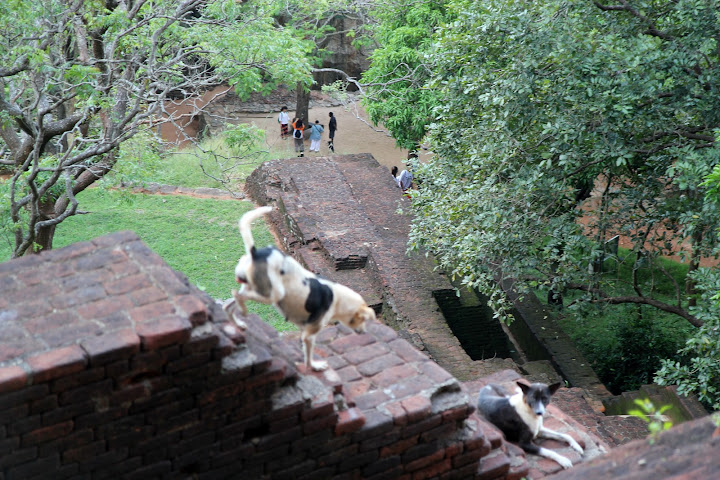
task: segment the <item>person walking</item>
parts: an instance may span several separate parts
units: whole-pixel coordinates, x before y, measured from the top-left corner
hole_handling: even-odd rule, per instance
[[[305,127],[301,118],[297,118],[292,122],[293,132],[293,136],[295,152],[299,153],[298,157],[304,157],[304,131]]]
[[[287,107],[283,106],[280,111],[278,118],[278,122],[280,125],[280,130],[281,138],[283,139],[287,138],[290,134],[289,133],[289,124],[290,120],[287,111]]]
[[[335,116],[334,118],[333,112],[329,112],[329,116],[330,118],[328,127],[329,129],[329,140],[328,145],[330,150],[334,152],[334,139],[335,133],[337,129],[337,121]]]
[[[309,139],[311,140],[310,151],[320,152],[319,151],[321,140],[322,133],[324,132],[324,128],[320,123],[319,125],[319,120],[316,120],[314,124],[311,126]]]

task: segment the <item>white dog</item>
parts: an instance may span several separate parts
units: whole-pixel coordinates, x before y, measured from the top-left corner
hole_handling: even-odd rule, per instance
[[[320,278],[300,265],[295,259],[272,246],[256,250],[251,230],[251,224],[254,220],[271,211],[272,207],[267,206],[258,208],[244,214],[239,223],[240,232],[245,244],[246,254],[241,257],[235,269],[236,281],[242,285],[239,291],[233,290],[233,299],[223,307],[230,316],[230,309],[235,305],[240,309],[243,315],[247,314],[245,300],[252,300],[273,306],[288,320],[294,323],[301,329],[305,364],[314,370],[323,370],[327,368],[327,362],[313,360],[313,349],[316,336],[320,329],[331,321],[339,321],[358,332],[364,332],[367,321],[376,319],[374,310],[369,307],[360,295],[348,287]],[[238,325],[243,328],[248,328],[244,322],[232,315]]]

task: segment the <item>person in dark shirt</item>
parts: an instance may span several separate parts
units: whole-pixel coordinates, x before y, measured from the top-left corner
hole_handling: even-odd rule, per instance
[[[328,145],[330,149],[334,152],[334,139],[335,133],[337,129],[337,122],[335,116],[334,118],[333,112],[329,112],[329,116],[330,118],[328,127],[329,129],[329,140]]]

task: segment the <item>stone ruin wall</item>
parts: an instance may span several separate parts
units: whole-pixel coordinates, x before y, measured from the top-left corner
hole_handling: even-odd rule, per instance
[[[315,478],[519,478],[529,470],[523,456],[502,442],[500,434],[475,415],[471,396],[457,380],[385,326],[375,322],[366,334],[356,335],[339,326],[325,329],[320,336],[317,354],[326,357],[332,368],[322,374],[309,372],[295,365],[301,358],[298,338],[284,338],[254,315],[246,319],[250,327],[243,332],[230,323],[216,303],[167,266],[131,232],[121,232],[61,249],[0,264],[2,347],[0,370],[0,479],[63,478]]]

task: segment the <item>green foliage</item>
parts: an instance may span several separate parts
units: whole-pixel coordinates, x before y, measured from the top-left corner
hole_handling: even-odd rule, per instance
[[[425,136],[427,127],[431,120],[431,111],[439,102],[437,90],[425,87],[431,73],[425,57],[431,51],[434,31],[450,17],[446,7],[447,0],[427,0],[413,4],[411,9],[403,2],[377,2],[370,13],[379,21],[372,35],[379,45],[372,53],[370,68],[362,74],[362,82],[368,85],[363,102],[372,122],[385,124],[401,148],[416,149]]]
[[[668,430],[672,427],[672,422],[665,419],[667,418],[662,415],[672,407],[669,405],[665,405],[658,408],[648,399],[637,399],[633,402],[638,406],[638,408],[630,411],[629,414],[645,421],[648,425],[650,443],[654,443],[655,439],[660,432]]]
[[[15,238],[15,257],[27,253],[42,238],[41,248],[50,248],[53,228],[77,212],[76,196],[111,171],[123,184],[149,173],[158,151],[134,151],[132,144],[123,150],[119,147],[138,133],[167,121],[172,104],[197,97],[210,87],[229,82],[242,97],[254,91],[268,93],[281,83],[311,82],[310,65],[306,58],[309,46],[276,24],[273,15],[278,9],[275,0],[240,2],[233,0],[158,0],[151,2],[110,2],[86,1],[71,5],[61,0],[49,0],[32,4],[11,0],[0,4],[0,162],[19,175],[8,185],[12,192],[8,209]],[[214,156],[220,173],[233,168]],[[140,165],[117,165],[139,159]],[[217,182],[228,180],[220,174]]]
[[[457,19],[440,28],[431,58],[434,68],[431,87],[439,90],[440,98],[430,136],[434,157],[416,173],[422,184],[412,200],[416,216],[411,235],[411,246],[436,252],[443,267],[487,295],[498,294],[494,276],[499,274],[520,279],[521,286],[532,281],[566,287],[593,289],[588,301],[605,301],[601,294],[605,286],[590,267],[600,243],[613,234],[625,234],[633,241],[638,261],[668,253],[673,240],[697,234],[692,255],[710,254],[717,242],[712,232],[720,217],[717,207],[704,201],[700,182],[718,161],[718,148],[705,137],[719,121],[720,97],[709,93],[720,86],[717,52],[710,52],[708,61],[697,49],[717,36],[718,24],[706,20],[717,16],[716,2],[694,6],[689,16],[682,1],[659,12],[648,2],[647,15],[667,37],[647,34],[648,24],[627,12],[603,11],[591,2],[549,1],[545,2],[452,2],[451,9],[458,12]],[[594,185],[600,190],[596,201],[581,204]],[[651,298],[652,292],[638,288],[638,297]],[[687,297],[681,297],[682,309],[687,310]],[[698,65],[700,76],[686,65]]]
[[[695,331],[679,352],[682,356],[681,360],[668,359],[662,363],[662,367],[657,373],[656,382],[661,385],[677,385],[679,394],[695,394],[703,404],[714,410],[720,410],[720,300],[720,276],[715,269],[700,269],[695,275],[701,292],[702,304],[708,306],[697,313],[705,324]]]
[[[277,27],[273,15],[277,13],[277,2],[272,0],[264,0],[249,2],[239,2],[232,0],[209,3],[204,13],[210,18],[222,21],[222,28],[213,23],[195,28],[191,33],[193,41],[201,48],[210,52],[208,58],[211,64],[228,79],[230,83],[241,98],[246,98],[250,93],[257,92],[268,94],[275,90],[280,84],[294,85],[299,81],[309,86],[312,82],[307,56],[311,53],[313,45],[296,32]],[[264,58],[271,61],[257,61]]]

